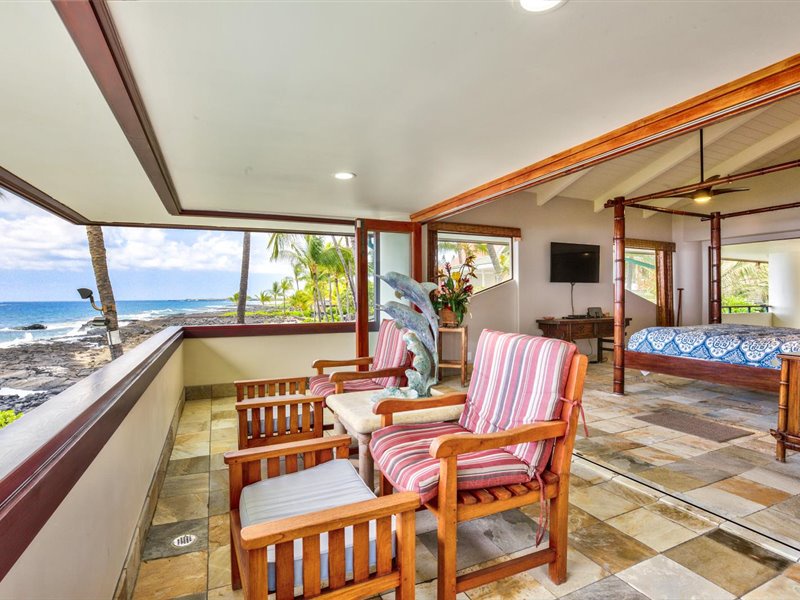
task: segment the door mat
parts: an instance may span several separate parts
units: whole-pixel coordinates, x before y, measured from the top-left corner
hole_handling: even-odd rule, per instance
[[[717,442],[723,442],[752,434],[752,432],[744,429],[720,424],[708,419],[701,418],[677,411],[671,410],[664,410],[636,417],[635,418],[652,424]]]

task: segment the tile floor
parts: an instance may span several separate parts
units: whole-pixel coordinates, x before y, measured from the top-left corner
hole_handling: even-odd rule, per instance
[[[557,598],[579,599],[800,598],[800,551],[753,532],[757,529],[780,532],[782,538],[800,537],[800,463],[795,456],[785,466],[774,462],[764,431],[773,424],[769,412],[771,400],[760,395],[701,384],[688,385],[674,378],[634,379],[624,400],[609,394],[610,372],[605,364],[591,366],[585,401],[591,437],[579,440],[571,484],[569,572],[566,584],[553,586],[542,567],[459,595],[460,600],[480,600]],[[230,590],[227,476],[221,453],[236,446],[236,423],[233,399],[188,401],[184,408],[166,479],[145,546],[134,598],[160,599],[241,598],[243,594]],[[505,560],[532,547],[539,505],[464,524],[459,529],[459,570]],[[700,414],[753,430],[753,435],[720,445],[635,420],[635,414],[678,405]],[[417,513],[417,598],[435,598],[436,557],[435,522],[427,511]],[[181,550],[169,543],[181,533],[195,533],[199,541]],[[704,504],[717,506],[716,515],[699,508]],[[629,473],[624,477],[598,463]]]

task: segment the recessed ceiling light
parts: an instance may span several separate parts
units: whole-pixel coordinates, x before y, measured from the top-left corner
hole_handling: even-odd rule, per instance
[[[520,5],[525,11],[541,13],[553,10],[566,2],[566,0],[519,0]]]
[[[354,173],[350,172],[337,172],[333,175],[335,179],[342,180],[350,180],[355,178],[356,176]]]

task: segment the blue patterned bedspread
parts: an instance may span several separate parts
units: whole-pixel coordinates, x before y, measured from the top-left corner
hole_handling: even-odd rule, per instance
[[[637,332],[630,337],[627,350],[645,353],[649,353],[714,361],[726,363],[776,369],[780,369],[780,360],[777,356],[783,353],[800,353],[800,329],[767,327],[748,325],[717,324],[711,325],[680,327],[650,327]]]

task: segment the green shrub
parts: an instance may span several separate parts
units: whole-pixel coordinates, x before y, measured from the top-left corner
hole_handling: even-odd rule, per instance
[[[5,410],[0,412],[0,428],[2,428],[21,417],[22,417],[22,413],[17,413],[13,410]]]

